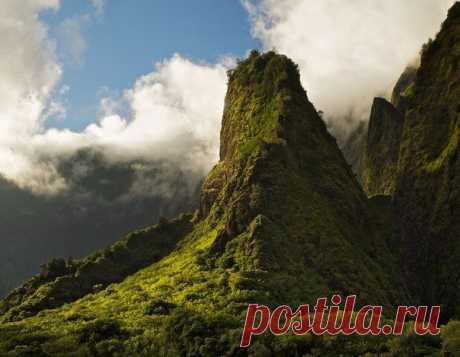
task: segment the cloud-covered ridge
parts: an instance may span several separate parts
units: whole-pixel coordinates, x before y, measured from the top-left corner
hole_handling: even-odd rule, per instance
[[[353,116],[359,119],[366,118],[374,96],[387,94],[407,64],[415,59],[422,45],[439,30],[441,24],[454,0],[355,0],[351,1],[335,0],[264,0],[256,1],[242,0],[250,14],[254,36],[261,40],[265,49],[275,48],[289,56],[299,64],[303,83],[308,92],[311,101],[329,117],[335,117],[335,126],[340,126],[342,118],[353,111]]]

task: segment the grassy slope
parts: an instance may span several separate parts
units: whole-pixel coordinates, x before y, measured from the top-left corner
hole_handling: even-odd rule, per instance
[[[192,230],[191,215],[182,215],[177,219],[168,222],[164,221],[152,227],[135,231],[129,234],[123,239],[109,247],[92,255],[81,261],[74,261],[54,260],[43,267],[42,272],[11,292],[6,298],[0,301],[0,313],[3,321],[14,321],[35,315],[42,310],[59,307],[66,303],[72,302],[92,292],[101,290],[111,283],[119,282],[131,274],[159,260],[170,253],[175,248],[176,242]]]

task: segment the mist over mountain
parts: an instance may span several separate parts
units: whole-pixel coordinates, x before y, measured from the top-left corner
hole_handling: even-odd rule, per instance
[[[134,161],[122,163],[110,163],[104,158],[103,153],[92,150],[82,150],[57,165],[58,172],[66,181],[67,188],[65,192],[50,196],[40,195],[18,187],[14,183],[0,178],[0,234],[3,248],[0,252],[0,296],[27,278],[39,272],[40,266],[55,258],[80,258],[115,241],[131,230],[156,223],[160,217],[174,217],[180,212],[194,210],[198,204],[198,190],[202,177],[192,176],[170,162],[152,162]]]

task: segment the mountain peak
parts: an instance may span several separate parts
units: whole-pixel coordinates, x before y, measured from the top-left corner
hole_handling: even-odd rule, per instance
[[[336,141],[328,132],[324,123],[309,100],[301,84],[297,66],[287,57],[271,52],[264,54],[253,52],[248,59],[240,63],[236,69],[229,74],[229,85],[225,103],[221,135],[221,159],[211,172],[203,185],[201,197],[200,219],[217,231],[216,238],[210,248],[210,253],[223,259],[228,259],[238,265],[290,275],[297,275],[306,268],[294,262],[309,260],[309,265],[318,267],[314,273],[309,271],[307,275],[316,276],[318,280],[338,291],[346,292],[349,282],[334,278],[335,273],[329,274],[326,266],[335,266],[336,272],[350,270],[340,262],[341,256],[353,256],[358,263],[356,273],[368,271],[370,267],[391,260],[383,242],[366,228],[370,220],[367,200],[338,147]],[[389,287],[383,290],[372,284],[356,289],[372,291],[375,299],[385,304],[404,295],[403,288],[400,293]],[[377,244],[382,255],[378,258],[368,258]],[[361,244],[361,248],[352,250],[348,244]],[[331,252],[323,252],[326,246],[331,248]]]
[[[306,94],[301,85],[297,65],[284,55],[279,55],[272,51],[262,54],[254,50],[247,59],[240,62],[235,70],[229,72],[228,90],[226,98],[221,134],[221,140],[220,157],[222,161],[234,160],[238,151],[245,152],[254,140],[274,141],[279,134],[276,130],[282,125],[280,118],[283,105],[295,97],[306,98]],[[238,115],[243,112],[261,115]]]
[[[229,83],[225,102],[221,133],[220,161],[209,175],[203,187],[200,213],[202,218],[206,218],[210,213],[210,223],[215,224],[223,218],[234,223],[237,219],[242,220],[241,226],[246,226],[259,213],[263,211],[270,216],[262,201],[273,201],[273,191],[266,186],[276,185],[281,191],[285,190],[286,183],[279,180],[285,173],[301,172],[309,161],[312,167],[319,167],[321,158],[331,153],[335,160],[341,160],[341,155],[336,146],[335,140],[329,135],[323,122],[310,102],[301,84],[297,65],[285,56],[271,51],[263,54],[253,51],[247,60],[241,61],[235,70],[229,72]],[[257,187],[257,192],[253,191]]]

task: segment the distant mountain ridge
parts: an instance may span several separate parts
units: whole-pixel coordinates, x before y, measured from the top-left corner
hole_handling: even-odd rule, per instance
[[[29,277],[39,272],[40,266],[57,257],[83,257],[114,242],[131,230],[155,224],[160,217],[173,217],[183,211],[192,210],[198,207],[198,187],[201,178],[189,176],[172,163],[133,161],[122,163],[112,163],[96,151],[88,149],[79,151],[74,155],[60,162],[58,169],[68,187],[67,191],[51,196],[34,194],[27,189],[21,189],[14,183],[0,178],[0,235],[2,239],[2,248],[0,252],[0,296],[4,296],[7,292]]]

